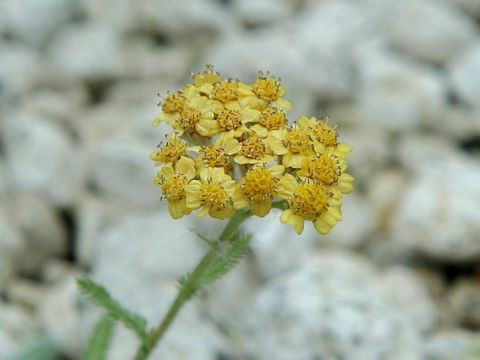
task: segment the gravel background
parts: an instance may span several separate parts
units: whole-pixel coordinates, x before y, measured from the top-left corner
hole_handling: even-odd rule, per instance
[[[290,118],[328,114],[340,127],[341,139],[354,147],[350,171],[356,178],[356,191],[344,200],[344,219],[329,236],[320,236],[308,225],[302,237],[278,221],[278,213],[246,223],[245,229],[255,233],[250,254],[234,272],[189,304],[151,359],[276,360],[463,360],[480,359],[480,55],[480,0],[104,0],[0,0],[0,359],[7,359],[33,344],[53,342],[59,359],[80,359],[90,330],[101,313],[79,296],[74,277],[87,273],[153,324],[159,321],[176,291],[175,279],[193,267],[205,250],[191,231],[195,227],[214,235],[222,225],[220,221],[190,217],[173,221],[152,182],[156,170],[148,156],[169,129],[151,127],[151,120],[159,113],[157,93],[164,96],[189,81],[190,71],[201,71],[208,62],[224,75],[251,83],[260,69],[281,77],[294,108]],[[137,340],[119,325],[108,359],[132,359]]]

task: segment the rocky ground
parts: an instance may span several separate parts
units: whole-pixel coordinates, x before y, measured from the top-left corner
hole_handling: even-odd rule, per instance
[[[205,250],[191,231],[195,227],[213,235],[223,223],[189,217],[173,221],[152,182],[156,170],[148,156],[163,137],[168,128],[151,129],[151,121],[159,112],[157,96],[179,88],[189,79],[190,71],[202,70],[208,62],[224,75],[252,82],[258,70],[268,70],[281,78],[295,107],[291,116],[328,114],[340,127],[341,139],[354,146],[350,171],[356,178],[356,192],[345,198],[344,220],[325,238],[308,227],[302,237],[278,221],[278,213],[247,222],[246,230],[255,233],[249,257],[226,278],[187,306],[152,359],[407,360],[480,360],[480,20],[480,0],[178,0],[174,1],[2,0],[0,10],[0,359],[6,359],[37,342],[51,342],[62,360],[80,359],[90,330],[101,314],[84,300],[76,288],[75,277],[85,273],[105,285],[116,297],[153,323],[158,322],[176,291],[176,278],[191,269]],[[109,359],[132,359],[136,340],[126,329],[118,327]]]

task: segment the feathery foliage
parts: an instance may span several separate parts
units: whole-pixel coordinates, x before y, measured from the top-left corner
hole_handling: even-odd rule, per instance
[[[225,275],[238,264],[238,263],[245,255],[247,253],[252,236],[249,234],[243,236],[239,239],[234,242],[225,255],[220,257],[213,262],[206,271],[200,280],[198,284],[199,288],[202,288],[210,284],[219,279]]]
[[[127,327],[133,330],[139,337],[144,342],[147,338],[146,326],[147,322],[144,318],[130,311],[119,304],[119,302],[112,298],[105,288],[86,278],[81,278],[77,280],[78,284],[85,296],[87,296],[90,301],[102,307],[115,319],[123,323]]]
[[[196,292],[212,283],[227,274],[230,270],[234,268],[247,252],[251,239],[251,235],[248,234],[243,236],[231,244],[225,255],[217,257],[208,267],[202,275],[194,285],[188,297],[193,296]],[[184,287],[190,276],[190,273],[185,276],[183,276],[178,280],[180,287]]]
[[[37,339],[30,343],[17,354],[15,356],[7,358],[10,360],[53,360],[57,359],[58,355],[58,351],[56,346],[51,339],[42,337],[42,338]]]
[[[111,315],[107,313],[99,320],[93,332],[90,337],[87,349],[84,355],[83,360],[102,360],[106,359],[108,350],[113,336],[115,323],[115,319]]]

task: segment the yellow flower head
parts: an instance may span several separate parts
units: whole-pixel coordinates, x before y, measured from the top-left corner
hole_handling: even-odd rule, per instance
[[[241,148],[235,156],[234,159],[235,162],[242,165],[247,164],[254,165],[252,164],[261,165],[269,164],[277,159],[274,158],[268,148],[266,140],[253,135],[246,138],[246,139],[241,142]]]
[[[190,209],[194,210],[202,207],[202,210],[198,213],[197,217],[203,217],[208,214],[212,217],[219,219],[224,219],[232,216],[235,211],[233,204],[232,196],[235,190],[236,183],[229,175],[225,174],[223,168],[205,168],[200,171],[200,179],[191,181],[185,188],[187,196],[186,202],[186,206]]]
[[[190,180],[194,178],[196,173],[195,162],[189,158],[183,157],[174,164],[170,163],[166,163],[158,173],[154,180],[154,184],[162,189],[163,194],[168,202],[170,215],[175,219],[182,217],[183,215],[190,214],[191,210],[186,205],[186,194],[185,189]]]
[[[308,220],[313,222],[316,229],[322,234],[327,234],[336,223],[342,219],[340,208],[341,204],[339,200],[333,198],[325,187],[308,181],[298,181],[290,173],[281,178],[279,185],[279,197],[288,201],[289,208],[283,211],[281,218],[281,222],[292,225],[298,234],[302,234],[304,227],[304,221]]]
[[[150,155],[155,164],[163,166],[153,182],[162,189],[164,197],[168,202],[171,216],[176,219],[199,208],[198,217],[210,216],[219,219],[231,217],[238,210],[248,208],[255,216],[264,217],[276,206],[284,209],[280,221],[292,225],[299,234],[303,231],[305,221],[311,221],[320,234],[326,234],[341,218],[341,198],[352,191],[354,178],[346,172],[352,148],[347,144],[339,142],[336,128],[331,126],[323,119],[302,116],[294,126],[288,126],[287,112],[293,107],[284,97],[286,92],[279,79],[261,73],[251,86],[230,78],[224,79],[208,65],[206,70],[193,75],[193,81],[181,90],[171,94],[161,103],[162,112],[154,121],[155,126],[162,122],[168,123],[174,129],[168,136],[168,142]]]
[[[206,167],[214,167],[223,168],[228,175],[233,175],[233,168],[231,156],[236,153],[241,149],[240,143],[233,137],[233,133],[230,132],[221,134],[213,144],[205,146],[201,149],[197,160],[199,169]]]
[[[275,107],[287,112],[293,108],[292,104],[283,98],[286,93],[285,89],[278,79],[266,77],[261,72],[259,78],[251,85],[250,89],[251,89],[250,93],[245,92],[245,97],[239,99],[241,103],[255,109],[262,110],[269,106]]]
[[[156,166],[163,165],[161,164],[170,162],[174,163],[178,160],[183,156],[189,156],[186,152],[188,150],[194,151],[198,151],[198,147],[193,146],[189,146],[183,141],[180,138],[175,132],[171,132],[167,137],[168,140],[166,144],[162,146],[162,144],[159,145],[160,150],[155,151],[150,154],[150,158],[154,161]]]
[[[287,167],[296,168],[301,168],[305,159],[315,156],[315,145],[308,130],[306,130],[295,126],[289,129],[282,129],[271,131],[269,135],[269,144],[275,155],[282,155],[282,164]]]
[[[260,217],[263,217],[269,213],[272,207],[272,202],[277,195],[279,178],[284,173],[284,167],[281,165],[276,165],[269,168],[260,168],[254,167],[249,170],[243,178],[239,181],[239,185],[236,189],[234,196],[235,208],[240,209],[249,206],[252,213]]]

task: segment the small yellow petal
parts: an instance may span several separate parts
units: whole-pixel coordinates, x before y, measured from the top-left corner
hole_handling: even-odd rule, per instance
[[[316,229],[320,234],[325,235],[329,233],[331,229],[331,226],[319,219],[314,222],[314,225]]]
[[[254,201],[250,202],[250,209],[253,214],[262,217],[266,216],[270,211],[272,207],[272,203],[270,199],[266,201]]]
[[[231,217],[235,213],[235,209],[232,207],[227,207],[219,210],[211,209],[210,208],[209,214],[211,217],[222,220]]]
[[[278,185],[278,196],[283,199],[286,200],[290,200],[293,196],[293,195],[297,190],[299,185],[298,184],[297,180],[290,174],[285,174],[287,175],[281,177],[279,182]]]
[[[280,217],[280,221],[285,224],[289,224],[292,225],[297,233],[300,234],[303,232],[304,226],[304,220],[305,219],[300,216],[293,214],[292,210],[290,209],[285,209]]]
[[[190,213],[190,210],[187,210],[184,200],[178,200],[180,201],[168,202],[168,206],[169,212],[172,218],[177,219],[182,217],[182,216]]]

